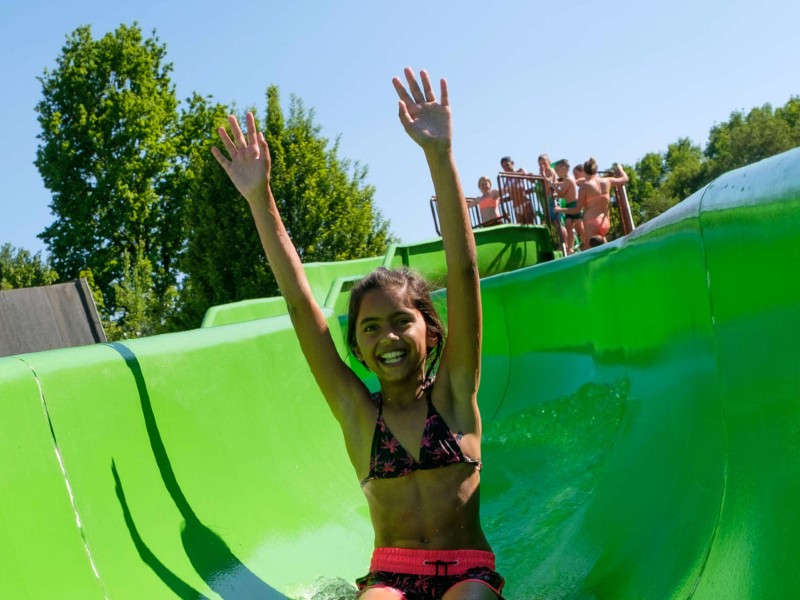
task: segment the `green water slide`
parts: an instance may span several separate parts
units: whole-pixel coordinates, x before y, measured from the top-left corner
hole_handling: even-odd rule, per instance
[[[568,258],[535,264],[551,250],[510,226],[479,236],[485,328],[480,402],[484,421],[482,511],[485,528],[507,581],[507,599],[751,599],[796,597],[800,588],[800,346],[800,216],[800,149],[724,175],[667,213],[617,242]],[[345,597],[344,585],[367,570],[372,540],[366,505],[345,452],[341,434],[312,379],[280,301],[255,301],[211,310],[202,329],[132,341],[0,358],[0,598],[206,598],[325,599]],[[440,245],[433,243],[394,249],[383,259],[308,268],[343,353],[340,310],[352,277],[379,264],[411,264],[439,278],[443,267]]]

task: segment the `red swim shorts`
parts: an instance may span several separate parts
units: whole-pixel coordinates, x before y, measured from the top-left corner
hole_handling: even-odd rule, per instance
[[[436,600],[456,584],[466,581],[475,581],[488,587],[497,594],[499,600],[503,600],[501,594],[505,579],[495,571],[495,555],[491,552],[479,550],[455,550],[435,551],[399,548],[376,548],[373,554],[369,573],[355,581],[360,592],[369,588],[382,587],[395,589],[402,593],[405,600]]]

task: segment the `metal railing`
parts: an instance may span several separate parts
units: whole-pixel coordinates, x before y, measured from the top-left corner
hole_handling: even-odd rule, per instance
[[[540,175],[500,172],[497,176],[497,183],[501,196],[501,202],[510,207],[510,214],[513,222],[521,225],[539,225],[547,227],[550,233],[554,248],[560,248],[565,254],[566,248],[562,228],[557,225],[559,220],[553,212],[554,204],[551,198],[547,194],[546,179]]]
[[[478,205],[468,206],[468,211],[470,222],[472,229],[478,229],[512,222],[508,212],[508,208],[505,204],[501,202],[500,207],[501,217],[488,220],[482,220],[480,209]],[[436,196],[431,196],[430,201],[430,206],[435,228],[437,235],[441,236],[440,225],[438,215],[438,206]],[[477,199],[473,197],[468,197],[464,199],[469,202]]]
[[[566,250],[565,242],[559,220],[553,211],[555,205],[553,199],[546,194],[545,178],[539,175],[502,172],[497,174],[497,184],[500,195],[499,206],[502,218],[483,222],[478,205],[468,207],[471,226],[475,229],[506,223],[522,225],[537,225],[547,227],[550,232],[554,247]],[[609,239],[614,239],[630,233],[635,229],[625,186],[612,186],[611,193],[610,215],[611,227]],[[430,198],[430,207],[437,235],[441,235],[436,196]],[[613,173],[607,172],[601,176],[609,176]],[[475,199],[466,197],[467,202]]]

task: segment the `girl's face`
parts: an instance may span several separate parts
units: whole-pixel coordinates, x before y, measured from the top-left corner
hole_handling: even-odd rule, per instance
[[[412,305],[404,293],[398,290],[373,289],[366,293],[362,299],[356,323],[356,357],[363,361],[382,381],[400,381],[411,378],[415,384],[424,376],[425,360],[429,349],[435,345],[436,337],[429,334],[422,313]]]
[[[566,177],[568,172],[568,168],[562,164],[558,164],[554,169],[556,173],[560,178],[564,178]]]
[[[479,181],[479,188],[484,194],[488,194],[491,190],[491,181],[487,179],[484,178]]]

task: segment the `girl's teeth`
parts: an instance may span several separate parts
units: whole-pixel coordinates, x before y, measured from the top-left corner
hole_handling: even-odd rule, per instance
[[[389,352],[381,355],[382,362],[391,364],[397,362],[403,357],[404,353],[397,351]]]

